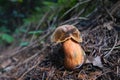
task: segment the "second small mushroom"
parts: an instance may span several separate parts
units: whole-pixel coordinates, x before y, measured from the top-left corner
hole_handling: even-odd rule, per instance
[[[62,45],[64,52],[65,57],[64,60],[64,64],[65,68],[72,70],[79,67],[84,63],[85,59],[85,53],[79,43],[80,42],[82,42],[82,39],[79,31],[75,26],[71,25],[62,25],[64,26],[60,26],[57,28],[56,29],[53,33],[51,37],[51,41],[54,42],[58,43],[62,43]]]

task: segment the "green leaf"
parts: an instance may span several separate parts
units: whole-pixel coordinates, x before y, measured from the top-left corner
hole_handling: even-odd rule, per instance
[[[18,0],[18,2],[22,3],[24,1],[22,0]]]
[[[0,32],[6,32],[4,33],[9,32],[11,31],[5,27],[7,26],[1,26],[0,28]]]
[[[7,42],[7,43],[11,43],[15,40],[14,39],[11,35],[5,33],[0,35],[1,39]]]
[[[31,31],[27,33],[29,34],[40,34],[44,31],[40,30],[37,30],[39,31]]]
[[[56,5],[56,3],[48,1],[44,1],[43,4],[47,6],[52,6]]]
[[[29,42],[22,42],[21,41],[20,46],[24,47],[30,44],[29,43]]]

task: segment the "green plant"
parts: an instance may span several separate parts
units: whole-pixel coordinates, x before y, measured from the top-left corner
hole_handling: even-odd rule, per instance
[[[21,42],[20,45],[21,47],[25,47],[25,46],[29,45],[29,42]]]
[[[5,33],[1,33],[0,36],[0,43],[2,44],[4,42],[8,43],[12,43],[14,40],[14,38],[10,35]]]

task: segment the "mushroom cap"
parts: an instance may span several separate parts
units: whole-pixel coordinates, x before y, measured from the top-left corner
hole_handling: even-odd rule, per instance
[[[82,42],[82,38],[79,31],[75,26],[71,25],[64,25],[57,27],[53,33],[51,37],[51,42],[54,42],[58,43],[63,42],[69,39],[72,39],[77,42]]]

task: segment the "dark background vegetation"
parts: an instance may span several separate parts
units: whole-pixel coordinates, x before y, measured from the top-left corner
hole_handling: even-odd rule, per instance
[[[0,0],[0,80],[119,80],[120,78],[120,22],[120,0]],[[63,69],[63,65],[61,63],[61,58],[58,54],[61,52],[60,45],[55,46],[54,44],[50,42],[50,37],[52,33],[58,26],[65,24],[71,24],[76,26],[81,32],[83,39],[83,43],[81,44],[87,55],[93,62],[83,65],[83,67],[77,70],[73,71],[67,71]],[[94,65],[95,61],[96,59],[99,65]]]
[[[0,3],[0,44],[4,45],[6,44],[10,44],[16,40],[15,38],[21,34],[25,33],[27,30],[27,25],[29,25],[33,23],[35,25],[29,30],[34,31],[36,30],[34,30],[36,26],[35,24],[39,23],[40,19],[46,14],[47,15],[49,15],[47,19],[43,24],[42,22],[42,28],[40,25],[40,28],[38,32],[42,31],[52,23],[53,19],[53,18],[62,16],[63,13],[68,9],[74,5],[79,1],[75,0],[70,0],[68,4],[68,0],[38,0],[6,0],[8,1],[4,0],[1,0]],[[16,39],[20,41],[21,41],[20,37],[19,39]],[[62,11],[61,9],[62,7]]]
[[[2,46],[5,45],[13,43],[17,39],[20,44],[22,40],[18,37],[22,34],[26,33],[27,31],[27,26],[31,24],[33,24],[29,31],[29,34],[35,33],[39,33],[46,29],[50,25],[54,23],[53,27],[54,26],[55,26],[61,22],[62,21],[64,21],[70,19],[73,14],[75,18],[75,14],[80,17],[85,17],[89,16],[89,14],[95,11],[95,10],[103,5],[102,0],[98,0],[99,1],[94,0],[89,3],[85,3],[79,6],[79,3],[78,6],[74,8],[67,12],[67,10],[68,10],[80,1],[78,0],[43,0],[8,0],[1,0],[0,3],[0,43]],[[109,8],[113,4],[118,1],[116,0],[103,0],[105,2],[105,6]],[[42,25],[39,25],[39,30],[38,28],[36,32],[35,29],[38,23]],[[40,20],[44,17],[42,16],[48,16],[42,21],[44,22],[40,22]],[[82,8],[87,7],[88,5],[89,7],[88,8],[83,10]],[[89,6],[90,4],[92,6]],[[76,13],[79,12],[79,14]],[[101,11],[102,13],[102,8]],[[83,0],[79,0],[81,1]],[[81,14],[80,12],[81,10]],[[104,11],[104,8],[103,9]]]

